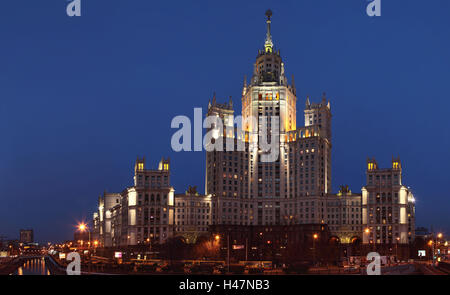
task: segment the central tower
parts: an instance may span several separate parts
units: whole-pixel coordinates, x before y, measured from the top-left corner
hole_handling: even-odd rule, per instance
[[[248,134],[249,142],[248,175],[249,179],[248,183],[249,197],[257,200],[258,213],[256,223],[261,224],[269,223],[278,224],[281,216],[280,207],[280,200],[286,199],[289,190],[288,173],[289,162],[288,158],[287,133],[296,129],[296,104],[297,100],[293,83],[289,85],[285,73],[284,64],[279,52],[274,45],[271,33],[271,21],[272,13],[269,9],[266,13],[267,31],[263,50],[259,50],[256,58],[250,83],[245,79],[242,94],[242,114],[244,131]],[[261,143],[262,136],[267,134],[267,142],[271,142],[270,135],[275,122],[279,127],[279,137],[276,143],[271,143],[272,148],[276,148],[278,156],[275,161],[262,161],[263,151]],[[262,123],[266,117],[267,124]]]
[[[293,76],[289,84],[285,71],[283,60],[272,39],[271,24],[272,13],[269,9],[266,13],[266,34],[263,49],[258,50],[250,81],[244,78],[242,92],[242,125],[234,128],[238,136],[231,135],[235,147],[243,142],[244,150],[215,150],[207,152],[205,194],[212,194],[212,224],[258,225],[280,225],[287,224],[320,223],[325,216],[324,199],[331,187],[331,117],[330,104],[324,95],[320,104],[312,103],[306,98],[304,115],[305,119],[305,127],[297,128],[296,115],[297,96]],[[218,104],[215,97],[208,107],[208,115],[223,118],[225,126],[234,120],[231,100],[228,104]],[[231,136],[225,130],[221,136],[227,138]]]

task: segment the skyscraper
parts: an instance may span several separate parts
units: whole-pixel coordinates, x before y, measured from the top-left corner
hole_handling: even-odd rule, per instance
[[[272,11],[268,10],[266,14],[267,31],[263,49],[258,52],[249,84],[244,77],[242,96],[242,119],[237,128],[232,127],[235,121],[231,101],[227,104],[217,104],[215,96],[208,107],[208,115],[216,116],[224,120],[224,129],[221,133],[224,151],[207,151],[206,194],[212,194],[213,214],[212,222],[217,224],[270,225],[302,223],[318,223],[322,220],[319,211],[319,200],[331,191],[331,116],[330,103],[323,95],[321,103],[311,103],[307,97],[305,104],[305,127],[297,128],[296,115],[297,95],[293,76],[289,84],[285,71],[283,60],[272,39],[271,28]],[[308,208],[306,213],[300,213],[303,207]],[[272,147],[268,151],[267,144]],[[239,145],[244,148],[238,150]]]

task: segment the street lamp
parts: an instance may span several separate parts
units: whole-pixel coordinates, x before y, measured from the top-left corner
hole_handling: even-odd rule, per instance
[[[316,262],[316,255],[315,246],[315,242],[318,238],[319,237],[317,233],[314,233],[313,236],[313,262],[315,266]]]
[[[367,236],[367,240],[370,245],[370,228],[368,227],[366,228],[365,228],[364,232]],[[361,254],[360,252],[361,256],[360,260],[362,263],[362,255],[363,257],[362,251],[363,245],[362,245],[364,242],[364,236],[363,238],[363,242],[361,244]]]
[[[397,241],[396,246],[396,256],[397,262],[399,260],[398,257],[398,245],[400,238],[401,237],[397,237],[396,240]]]
[[[431,251],[431,259],[433,266],[434,264],[434,244],[433,240],[430,240],[428,243],[429,247],[430,245]]]
[[[82,232],[88,231],[89,247],[90,249],[91,242],[91,238],[90,231],[88,227],[85,223],[80,223],[78,226],[79,231]]]

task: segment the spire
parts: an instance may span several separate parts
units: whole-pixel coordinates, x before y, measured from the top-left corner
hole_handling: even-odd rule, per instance
[[[271,53],[273,50],[273,44],[271,35],[270,31],[271,25],[270,26],[271,22],[272,11],[270,9],[266,11],[267,21],[266,20],[267,26],[267,31],[265,43],[264,48],[265,46],[265,52],[267,53]]]
[[[242,93],[243,97],[247,92],[247,86],[248,88],[247,81],[247,77],[248,76],[244,75],[243,86]]]
[[[309,96],[307,96],[306,101],[306,107],[309,108],[310,107],[310,103]]]
[[[230,95],[229,100],[229,107],[232,108],[233,106],[232,98]]]

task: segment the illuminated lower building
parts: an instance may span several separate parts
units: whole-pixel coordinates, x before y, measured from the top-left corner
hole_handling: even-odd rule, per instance
[[[412,242],[415,237],[415,199],[410,189],[402,184],[402,169],[400,159],[392,159],[392,168],[384,169],[380,169],[375,159],[369,159],[367,162],[367,184],[362,189],[362,223],[364,227],[363,240],[364,243],[386,244],[406,244]]]
[[[337,194],[328,194],[323,208],[324,212],[322,215],[322,222],[327,224],[333,236],[338,237],[341,244],[349,244],[355,241],[356,239],[361,240],[363,228],[362,225],[362,195],[360,194],[352,193],[348,186],[342,186]]]
[[[174,236],[179,236],[183,237],[186,243],[195,243],[198,237],[203,236],[208,236],[209,231],[209,227],[211,224],[211,195],[202,195],[198,193],[196,187],[189,186],[189,189],[183,194],[175,194],[174,232]]]
[[[121,200],[121,193],[110,193],[104,192],[104,195],[99,196],[98,203],[98,212],[94,213],[94,228],[92,237],[94,241],[96,240],[100,242],[100,245],[106,247],[110,247],[113,245],[112,240],[112,229],[111,231],[113,217],[112,213],[115,206],[120,206]]]
[[[94,216],[94,225],[96,225],[100,244],[106,247],[112,247],[142,245],[161,244],[165,243],[167,239],[173,236],[174,212],[174,190],[170,185],[170,160],[162,159],[157,170],[151,170],[145,169],[145,159],[137,159],[135,166],[134,185],[126,189],[120,193],[105,193],[99,200],[99,206],[98,211]]]

